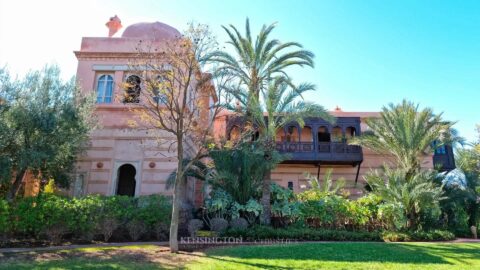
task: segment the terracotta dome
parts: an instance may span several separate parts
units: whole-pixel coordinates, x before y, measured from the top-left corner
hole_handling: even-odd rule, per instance
[[[159,40],[168,39],[172,39],[180,36],[181,35],[179,31],[171,26],[160,22],[155,22],[151,23],[139,23],[128,26],[124,31],[122,35],[123,38],[131,38],[150,39]]]

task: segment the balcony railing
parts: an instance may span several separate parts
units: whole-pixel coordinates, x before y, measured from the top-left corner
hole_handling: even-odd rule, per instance
[[[342,142],[320,142],[316,143],[310,142],[276,142],[276,149],[280,152],[288,155],[289,157],[287,161],[295,162],[296,161],[302,161],[342,163],[350,163],[361,162],[363,159],[362,147]]]

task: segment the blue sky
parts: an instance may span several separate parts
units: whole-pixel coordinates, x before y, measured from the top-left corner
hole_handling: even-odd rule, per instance
[[[461,134],[471,140],[475,138],[475,124],[480,122],[480,1],[403,0],[399,1],[372,0],[262,1],[258,0],[216,1],[212,0],[194,1],[177,0],[173,1],[92,1],[0,1],[0,65],[8,64],[12,72],[21,74],[31,68],[38,68],[47,63],[58,62],[67,77],[76,74],[76,59],[71,51],[79,49],[81,36],[105,36],[107,32],[104,23],[116,13],[121,19],[124,26],[141,21],[161,21],[182,30],[192,20],[210,25],[222,44],[227,39],[220,25],[233,24],[243,29],[245,18],[249,16],[254,33],[265,23],[279,22],[273,36],[283,41],[298,41],[315,54],[315,69],[297,68],[290,71],[296,82],[314,82],[319,90],[306,96],[330,109],[338,105],[345,111],[379,111],[382,106],[391,102],[397,103],[405,98],[433,108],[436,113],[444,112],[445,119],[456,121]]]

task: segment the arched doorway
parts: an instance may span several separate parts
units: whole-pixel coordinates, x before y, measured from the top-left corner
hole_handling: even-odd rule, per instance
[[[125,164],[119,167],[117,175],[118,175],[116,196],[117,195],[135,196],[136,181],[135,177],[136,173],[136,170],[134,166],[130,164]]]

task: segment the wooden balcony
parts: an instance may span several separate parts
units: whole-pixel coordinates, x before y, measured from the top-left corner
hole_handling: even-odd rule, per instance
[[[361,147],[350,145],[346,142],[351,137],[361,135],[360,117],[338,117],[335,123],[330,123],[320,118],[309,118],[305,119],[305,124],[302,128],[298,123],[293,122],[286,125],[277,131],[276,140],[276,149],[280,152],[288,155],[284,163],[300,163],[323,164],[340,164],[359,165],[363,160],[363,155]],[[227,139],[238,138],[240,133],[243,128],[243,119],[239,117],[232,117],[227,119],[227,125],[226,129]]]
[[[311,163],[334,164],[356,164],[363,161],[363,155],[361,146],[350,145],[344,142],[316,142],[318,143],[310,142],[276,142],[276,149],[281,153],[286,154],[287,158],[284,163]]]
[[[445,145],[444,147],[435,151],[433,157],[433,161],[434,167],[440,170],[441,171],[450,171],[456,168],[453,149],[451,145]]]

